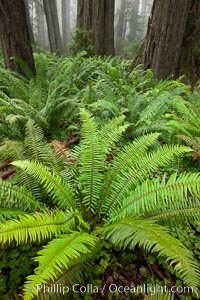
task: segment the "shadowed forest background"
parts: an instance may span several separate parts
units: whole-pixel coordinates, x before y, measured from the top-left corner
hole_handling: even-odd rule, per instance
[[[0,300],[33,300],[98,299],[191,300],[200,298],[200,80],[200,0],[0,0],[0,226]]]

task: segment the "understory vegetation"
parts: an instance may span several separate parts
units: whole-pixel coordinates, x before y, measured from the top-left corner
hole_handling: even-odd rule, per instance
[[[51,54],[35,53],[36,76],[29,69],[23,62],[18,61],[25,75],[13,73],[0,64],[0,213],[1,223],[0,228],[1,256],[0,292],[2,300],[15,299],[53,299],[133,299],[132,291],[110,291],[109,286],[166,286],[169,293],[140,290],[134,293],[134,299],[200,299],[200,175],[199,171],[200,161],[200,89],[198,85],[191,92],[191,87],[184,83],[184,79],[159,81],[154,78],[151,70],[143,71],[140,66],[129,73],[128,68],[131,61],[114,58],[86,57],[86,52],[78,52],[75,57],[59,58]],[[51,293],[41,287],[53,285],[70,287],[68,293]],[[73,293],[73,287],[76,283],[77,287],[85,287],[89,284],[94,287]],[[186,291],[179,287],[193,287]]]

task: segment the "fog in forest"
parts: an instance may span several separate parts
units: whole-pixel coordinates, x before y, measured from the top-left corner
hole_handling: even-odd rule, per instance
[[[77,0],[26,0],[26,9],[29,22],[30,30],[32,34],[32,41],[37,50],[54,50],[52,44],[56,40],[57,45],[54,47],[62,49],[61,54],[66,54],[71,45],[74,41],[74,38],[77,25]],[[115,44],[115,54],[124,57],[133,57],[139,48],[142,40],[146,33],[148,20],[151,10],[153,0],[115,0],[114,34]],[[48,15],[50,24],[47,27]],[[56,8],[52,6],[50,5],[56,5]],[[53,14],[53,19],[50,15]]]

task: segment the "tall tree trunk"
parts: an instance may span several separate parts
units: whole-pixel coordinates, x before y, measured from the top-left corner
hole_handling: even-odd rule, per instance
[[[96,55],[104,55],[104,29],[105,25],[104,23],[105,1],[99,0],[95,0],[93,3],[93,15],[92,34],[95,47],[95,51]]]
[[[157,78],[162,79],[172,76],[174,78],[186,73],[193,84],[200,76],[200,22],[200,0],[167,0],[163,2],[162,0],[154,0],[151,15],[149,19],[147,34],[136,58],[132,64],[130,70],[139,64],[143,64],[144,69],[152,68],[154,74]]]
[[[193,87],[195,83],[195,82],[199,80],[200,76],[200,1],[196,0],[195,0],[191,6],[189,12],[187,20],[186,27],[184,34],[183,39],[179,61],[175,75],[177,77],[183,74],[184,74],[189,78],[192,85]]]
[[[114,40],[114,18],[115,4],[115,0],[107,0],[106,2],[105,0],[104,23],[104,55],[115,55]]]
[[[93,4],[93,0],[78,0],[77,3],[77,28],[83,29],[86,30],[91,30],[92,28],[92,20]]]
[[[141,21],[142,25],[142,37],[144,37],[146,33],[146,18],[147,4],[147,0],[142,0],[142,4],[141,11],[142,23]]]
[[[19,65],[15,61],[10,59],[12,57],[19,57],[25,61],[35,74],[35,68],[30,37],[26,15],[25,4],[23,0],[15,0],[15,6],[12,1],[4,0],[0,0],[0,36],[1,40],[2,50],[4,57],[6,67],[16,72],[23,73]]]
[[[36,23],[37,31],[36,40],[39,46],[44,48],[44,49],[48,47],[48,43],[47,30],[46,25],[44,12],[43,1],[41,0],[34,0],[35,5],[36,19]]]
[[[95,48],[95,55],[114,55],[114,0],[78,0],[77,11],[77,28],[79,28],[88,31],[84,37],[86,43],[92,41]]]
[[[69,0],[62,0],[62,32],[62,38],[64,47],[66,48],[67,43],[69,43],[70,39],[70,7],[71,1]]]
[[[130,41],[133,41],[137,39],[138,38],[139,16],[139,0],[134,0],[132,4],[132,8],[130,12],[130,21],[129,19],[130,26],[129,26],[130,28],[129,37],[128,37]]]
[[[31,22],[30,14],[29,9],[29,0],[25,0],[25,6],[27,21],[29,32],[32,45],[33,44],[35,44],[35,41],[32,27]]]
[[[122,48],[122,43],[124,34],[125,20],[125,15],[127,0],[121,0],[121,7],[119,13],[118,23],[117,26],[116,43],[116,48],[118,49]]]
[[[49,39],[51,52],[54,53],[58,53],[56,54],[61,55],[65,54],[65,50],[64,52],[61,36],[59,26],[57,10],[56,1],[54,0],[43,0],[44,8],[45,15],[46,17],[48,32]]]

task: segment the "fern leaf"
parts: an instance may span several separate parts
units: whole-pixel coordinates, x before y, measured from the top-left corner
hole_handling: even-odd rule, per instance
[[[119,157],[116,157],[112,164],[112,166],[108,172],[109,173],[105,176],[104,187],[100,196],[99,203],[99,212],[101,212],[102,206],[107,206],[107,204],[110,194],[112,194],[113,190],[113,183],[116,179],[123,171],[127,170],[128,167],[131,167],[134,162],[142,157],[145,153],[148,147],[150,147],[157,139],[159,134],[157,133],[153,133],[155,134],[150,134],[147,136],[145,136],[135,140],[132,144],[125,146],[121,153]],[[105,213],[105,210],[103,210],[103,213]]]
[[[80,145],[77,149],[79,154],[79,162],[80,166],[79,170],[80,174],[80,182],[82,186],[83,194],[83,198],[82,202],[86,209],[94,213],[96,209],[99,198],[99,196],[103,186],[103,174],[102,174],[105,169],[104,164],[105,158],[105,154],[96,124],[90,114],[84,110],[81,111],[81,116],[84,122],[82,129],[82,137]]]
[[[44,164],[45,165],[51,168],[52,171],[57,174],[62,170],[64,169],[64,162],[62,158],[56,155],[51,146],[46,142],[44,138],[44,134],[41,128],[35,124],[34,124],[33,120],[29,120],[26,125],[25,130],[25,135],[24,144],[26,148],[26,156],[28,156],[30,160],[34,160]]]
[[[170,146],[166,145],[157,150],[153,151],[148,154],[144,155],[136,160],[136,156],[130,165],[131,160],[134,156],[128,161],[124,168],[121,167],[120,171],[115,177],[110,187],[110,197],[105,200],[103,209],[104,213],[109,213],[110,210],[125,197],[127,196],[128,192],[135,188],[136,184],[142,181],[149,176],[161,166],[164,166],[168,164],[173,161],[175,155],[177,156],[190,151],[191,153],[191,149],[187,147],[175,146]],[[118,158],[121,158],[120,154]],[[123,159],[121,163],[124,163]]]
[[[122,125],[123,121],[124,123],[125,116],[123,115],[117,118],[114,118],[110,120],[102,127],[100,131],[101,139],[103,141],[103,145],[105,149],[105,153],[109,153],[117,142],[118,142],[122,135],[125,131],[129,125],[128,124]]]
[[[42,250],[38,252],[39,256],[34,260],[39,263],[39,267],[35,271],[35,275],[28,276],[25,285],[24,300],[30,300],[35,295],[37,295],[36,287],[38,283],[44,283],[50,280],[54,280],[59,272],[61,272],[63,267],[68,268],[68,265],[72,263],[73,260],[75,260],[83,255],[91,253],[91,252],[95,247],[97,239],[93,236],[86,233],[74,232],[73,233],[59,237],[48,243]]]
[[[158,178],[152,180],[148,180],[136,187],[134,191],[130,192],[130,195],[126,198],[118,205],[112,207],[109,218],[112,223],[129,216],[141,216],[145,218],[153,218],[157,220],[170,221],[170,217],[182,217],[184,221],[189,219],[192,220],[199,219],[200,213],[200,200],[197,200],[200,194],[200,173],[184,173],[178,176],[175,174],[171,175],[168,179],[164,175],[162,179]],[[197,199],[193,201],[193,197]]]
[[[116,224],[104,228],[102,231],[105,237],[121,248],[127,248],[133,249],[137,245],[138,245],[148,252],[155,252],[158,256],[162,256],[166,257],[166,261],[173,265],[174,269],[179,275],[183,282],[188,285],[193,287],[196,292],[198,291],[199,283],[199,275],[200,277],[199,265],[194,259],[191,252],[182,245],[180,241],[171,236],[166,228],[154,223],[153,221],[140,220],[136,220],[128,218]]]
[[[60,208],[66,208],[64,209],[70,208],[70,207],[74,209],[76,208],[76,204],[73,190],[69,184],[68,183],[64,183],[62,179],[59,175],[52,173],[48,170],[48,168],[39,163],[26,160],[22,161],[16,161],[12,163],[13,165],[18,167],[24,170],[29,174],[35,178],[45,189],[47,193],[51,196],[52,201],[57,204]]]
[[[58,234],[62,232],[67,232],[74,227],[74,223],[75,223],[74,219],[75,215],[71,212],[64,213],[59,211],[52,213],[37,213],[30,215],[31,214],[26,214],[19,217],[19,220],[9,220],[4,224],[3,222],[0,226],[0,241],[4,243],[6,242],[10,242],[14,240],[18,243],[24,243],[31,242],[40,241],[51,238],[54,235]]]
[[[25,212],[19,209],[15,208],[4,208],[0,207],[0,221],[1,223],[4,222],[9,219],[18,217],[20,215],[24,215],[25,213]]]
[[[27,211],[40,210],[44,207],[43,204],[37,201],[32,194],[32,193],[22,186],[17,186],[13,185],[10,183],[1,179],[0,180],[0,203],[2,207],[7,208],[18,208],[24,211]]]

